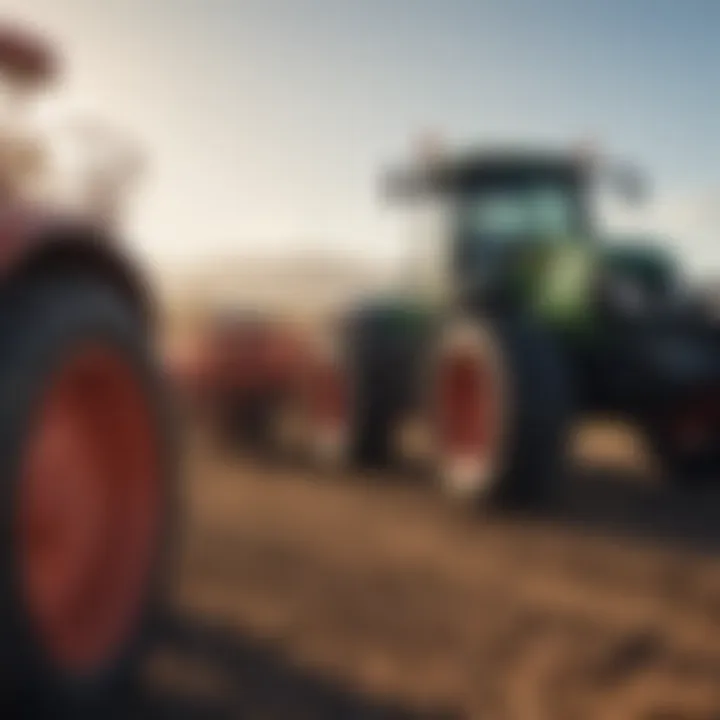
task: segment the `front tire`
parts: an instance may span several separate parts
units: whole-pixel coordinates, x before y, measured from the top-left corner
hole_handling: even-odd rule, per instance
[[[7,292],[0,315],[0,505],[2,512],[0,555],[0,651],[4,686],[0,692],[11,713],[45,717],[102,717],[127,696],[128,687],[152,638],[166,590],[170,540],[174,524],[174,458],[166,397],[142,321],[111,288],[88,277],[35,279]]]

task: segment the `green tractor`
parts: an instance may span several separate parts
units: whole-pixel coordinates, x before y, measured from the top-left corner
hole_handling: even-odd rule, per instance
[[[427,237],[416,236],[418,258],[408,285],[382,297],[371,298],[344,312],[320,372],[316,372],[308,423],[322,458],[382,466],[393,460],[399,431],[410,417],[420,420],[427,457],[440,487],[454,497],[485,503],[534,504],[548,499],[559,488],[571,424],[581,415],[600,413],[623,416],[644,429],[673,481],[691,483],[713,477],[720,469],[720,321],[712,302],[687,284],[673,257],[656,242],[601,236],[595,216],[599,190],[610,188],[625,201],[639,203],[644,193],[643,181],[630,167],[606,165],[585,153],[497,150],[438,158],[390,175],[388,187],[394,198],[432,209],[434,218],[442,220]]]

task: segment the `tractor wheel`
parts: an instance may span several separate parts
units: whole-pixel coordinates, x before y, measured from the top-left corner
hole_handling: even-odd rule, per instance
[[[238,401],[239,426],[236,433],[236,447],[241,447],[255,459],[268,463],[281,466],[294,464],[303,459],[301,433],[305,430],[300,424],[299,409],[295,397],[284,389],[277,388],[277,391],[267,391],[252,397],[248,396]]]
[[[200,423],[206,432],[211,446],[219,455],[232,459],[254,456],[265,452],[267,441],[267,412],[264,398],[249,393],[226,389],[216,394],[206,405],[200,415],[201,419]]]
[[[49,717],[105,717],[109,708],[127,698],[136,669],[151,640],[167,584],[169,538],[173,528],[175,472],[167,404],[141,319],[108,287],[87,277],[38,279],[6,292],[0,317],[0,483],[3,540],[0,549],[0,649],[3,659],[0,698],[11,706],[10,715]]]
[[[392,370],[379,363],[376,349],[359,341],[344,344],[335,338],[327,342],[318,344],[311,353],[301,385],[301,399],[304,434],[302,443],[312,465],[320,469],[338,470],[351,468],[376,469],[386,468],[392,463],[391,430],[393,419],[388,382]]]
[[[562,477],[567,433],[570,415],[569,381],[555,347],[547,336],[530,322],[515,320],[464,319],[444,327],[431,367],[430,423],[437,477],[442,490],[451,498],[471,503],[528,506],[545,502],[555,495]]]

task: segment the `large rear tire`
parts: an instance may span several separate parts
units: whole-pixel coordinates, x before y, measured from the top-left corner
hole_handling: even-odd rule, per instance
[[[452,498],[479,505],[534,506],[546,503],[559,494],[564,474],[565,447],[571,414],[569,377],[557,349],[549,337],[530,321],[520,318],[505,319],[471,318],[451,322],[443,329],[432,365],[430,412],[437,478],[442,490]]]
[[[8,290],[0,312],[0,497],[2,540],[0,544],[0,654],[2,661],[0,703],[6,703],[8,716],[57,717],[104,717],[126,699],[143,655],[150,646],[167,588],[170,541],[175,519],[175,470],[169,406],[142,321],[110,287],[88,277],[42,278]]]

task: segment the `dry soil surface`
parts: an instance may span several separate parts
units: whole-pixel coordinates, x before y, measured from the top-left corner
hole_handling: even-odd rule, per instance
[[[465,718],[529,720],[720,719],[720,494],[710,490],[680,494],[615,472],[578,468],[562,505],[539,517],[475,516],[442,502],[431,489],[412,477],[318,477],[310,473],[244,460],[229,461],[198,447],[191,450],[186,495],[188,510],[176,604],[166,623],[163,646],[148,673],[149,683],[134,716],[140,718]]]

